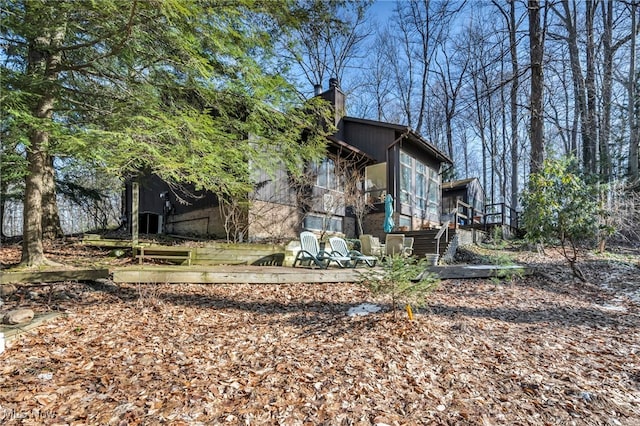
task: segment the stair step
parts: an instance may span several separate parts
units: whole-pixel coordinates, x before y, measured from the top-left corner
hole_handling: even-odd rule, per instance
[[[414,237],[413,252],[414,256],[419,257],[424,257],[425,254],[436,254],[438,244],[435,237],[440,230],[437,229],[433,230],[423,230],[399,232],[394,232],[394,234],[403,234],[407,237]],[[456,229],[449,229],[448,232],[442,235],[439,246],[441,254],[445,252],[450,242],[455,237]]]

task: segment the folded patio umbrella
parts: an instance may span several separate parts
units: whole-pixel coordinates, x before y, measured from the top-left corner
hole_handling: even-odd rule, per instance
[[[388,193],[385,198],[385,217],[383,225],[384,233],[388,233],[392,231],[395,225],[393,218],[393,197]]]

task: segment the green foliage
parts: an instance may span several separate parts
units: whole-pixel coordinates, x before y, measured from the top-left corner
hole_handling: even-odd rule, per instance
[[[17,127],[10,116],[6,114],[4,105],[0,112],[0,200],[16,200],[21,198],[24,184],[24,178],[26,174],[26,161],[24,149],[25,134],[18,130],[11,131]]]
[[[578,171],[577,163],[574,158],[546,159],[539,173],[531,174],[528,189],[523,195],[523,220],[526,236],[530,240],[536,242],[572,241],[574,242],[583,241],[594,237],[598,231],[599,207],[597,192],[594,186],[588,184]]]
[[[362,251],[361,243],[359,239],[346,239],[346,240],[349,250],[354,250],[360,252]]]
[[[579,172],[577,161],[573,158],[546,159],[539,172],[530,175],[529,188],[523,195],[523,221],[527,239],[537,243],[560,243],[565,257],[569,263],[575,275],[584,281],[583,273],[578,269],[576,264],[579,244],[595,238],[599,230],[600,208],[597,186],[589,184]]]
[[[438,286],[439,282],[437,275],[427,272],[428,265],[425,259],[419,259],[396,255],[385,257],[380,263],[378,268],[366,271],[363,283],[375,295],[389,296],[395,318],[397,307],[401,304],[411,304],[419,307],[424,304],[426,296]]]
[[[519,267],[515,267],[515,262],[513,256],[505,253],[498,254],[495,254],[487,257],[488,263],[505,268],[497,270],[497,275],[491,278],[491,281],[496,285],[502,282],[513,282],[514,279],[521,278],[524,274],[524,270]]]
[[[0,140],[0,199],[6,200],[11,199],[16,200],[21,198],[24,179],[26,172],[26,161],[23,153],[20,153],[17,147]]]
[[[489,239],[482,242],[478,244],[481,246],[487,246],[487,247],[495,250],[499,249],[503,249],[507,247],[508,241],[504,238],[502,226],[495,225],[491,231]]]
[[[276,43],[287,31],[300,25],[299,16],[292,16],[293,1],[271,2],[240,0],[229,2],[188,0],[134,1],[126,0],[58,1],[4,0],[0,13],[4,57],[0,65],[0,104],[2,108],[3,136],[7,135],[27,152],[26,190],[23,262],[31,264],[44,262],[39,228],[42,207],[41,193],[33,189],[44,181],[51,158],[92,164],[110,176],[130,178],[138,173],[155,174],[171,185],[193,184],[196,190],[208,190],[222,196],[246,195],[253,188],[252,170],[259,169],[273,176],[282,165],[293,174],[300,174],[303,164],[324,154],[327,134],[334,130],[323,125],[331,115],[327,103],[303,102],[285,77],[286,70],[277,61]]]
[[[285,164],[290,171],[297,171],[302,163],[323,153],[326,135],[317,118],[329,113],[325,104],[303,105],[294,89],[283,77],[283,70],[274,61],[274,39],[289,27],[299,23],[287,14],[289,2],[204,2],[177,0],[132,2],[107,0],[43,2],[8,0],[2,11],[2,27],[7,55],[1,66],[3,117],[10,125],[7,131],[28,147],[30,130],[44,130],[50,135],[47,155],[94,162],[110,174],[120,176],[143,171],[153,173],[170,182],[191,183],[197,187],[223,194],[246,193],[252,185],[249,165],[271,172],[276,164]],[[34,67],[29,57],[35,53],[61,56],[48,70]],[[54,98],[52,118],[37,118],[33,111],[44,96]],[[60,40],[34,52],[34,40],[60,33]]]

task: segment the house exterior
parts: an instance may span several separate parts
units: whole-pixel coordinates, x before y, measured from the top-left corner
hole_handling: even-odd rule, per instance
[[[140,184],[140,198],[141,232],[145,229],[142,225],[159,223],[158,232],[253,241],[284,241],[297,238],[301,230],[310,230],[320,234],[341,234],[356,239],[359,233],[356,216],[345,198],[350,182],[344,175],[359,171],[364,177],[364,183],[358,182],[369,204],[369,210],[362,223],[362,232],[383,238],[384,200],[387,193],[392,195],[394,200],[394,221],[399,229],[416,230],[440,224],[441,206],[441,171],[452,164],[451,159],[407,126],[345,116],[345,96],[335,79],[331,79],[328,90],[317,95],[330,102],[334,109],[337,132],[328,140],[327,157],[319,163],[307,165],[305,182],[296,182],[285,171],[269,176],[259,170],[255,171],[256,191],[248,196],[248,203],[237,203],[238,211],[229,212],[229,203],[222,203],[212,194],[200,194],[187,204],[181,203],[163,182],[156,178]],[[230,226],[230,218],[234,219],[235,226]],[[125,205],[132,205],[128,199]]]
[[[469,221],[473,220],[480,221],[484,213],[485,201],[485,192],[478,178],[473,177],[461,180],[447,182],[442,184],[442,221],[453,219],[452,212],[458,208],[459,212],[470,218]],[[458,205],[458,200],[470,206],[470,209],[466,207]]]
[[[333,104],[336,114],[336,125],[338,129],[335,138],[362,151],[372,159],[375,163],[365,166],[364,174],[365,182],[364,187],[365,193],[373,207],[364,221],[363,231],[383,239],[384,205],[383,201],[387,193],[392,195],[394,202],[394,221],[398,229],[409,230],[417,230],[432,227],[440,224],[441,200],[441,170],[453,164],[452,160],[428,141],[407,126],[340,115],[345,109],[345,97],[335,80],[331,79],[328,90],[320,95]]]
[[[404,126],[381,122],[345,117],[341,127],[345,141],[370,155],[377,163],[365,167],[365,191],[374,208],[367,216],[364,232],[383,238],[384,205],[383,201],[387,193],[392,195],[394,202],[394,222],[399,229],[414,230],[433,227],[440,224],[441,184],[441,168],[452,163],[448,157],[414,131]]]

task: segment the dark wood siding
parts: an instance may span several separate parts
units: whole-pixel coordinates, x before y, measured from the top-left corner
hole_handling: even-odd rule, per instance
[[[159,215],[165,214],[164,208],[166,199],[168,199],[172,207],[171,213],[176,214],[188,213],[189,212],[218,205],[217,198],[213,193],[200,191],[195,191],[192,185],[184,185],[188,192],[181,192],[177,195],[184,201],[179,201],[175,194],[171,191],[169,185],[155,175],[142,177],[139,181],[139,213],[151,213]],[[131,207],[131,183],[126,184],[126,196],[127,215],[130,215]],[[161,198],[161,193],[167,193],[168,198]]]
[[[344,141],[366,153],[376,161],[381,163],[387,161],[387,147],[392,144],[396,137],[396,130],[378,126],[374,126],[367,124],[345,121],[344,124]]]
[[[144,176],[139,181],[139,213],[151,213],[163,215],[164,201],[159,195],[170,190],[167,184],[159,178],[155,176]],[[130,185],[127,190],[130,192]]]
[[[401,144],[400,148],[407,153],[413,157],[419,160],[430,168],[439,172],[441,163],[435,157],[424,151],[421,145],[412,142],[408,140],[404,140]]]
[[[291,187],[291,183],[287,171],[282,167],[272,174],[261,171],[256,172],[255,180],[258,186],[254,196],[256,200],[261,201],[292,206],[296,204],[295,190]]]

